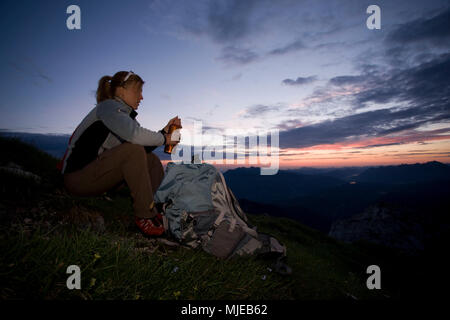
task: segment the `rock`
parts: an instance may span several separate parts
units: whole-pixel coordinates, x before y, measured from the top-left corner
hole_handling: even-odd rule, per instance
[[[63,220],[67,223],[76,225],[84,229],[89,228],[99,232],[105,232],[105,224],[103,216],[99,212],[93,211],[89,211],[76,206],[73,206],[66,215]]]
[[[170,247],[179,247],[180,245],[180,244],[176,242],[170,241],[164,238],[157,238],[157,241],[161,243]]]
[[[105,223],[104,219],[102,215],[98,215],[95,220],[93,224],[93,229],[98,231],[100,232],[104,232],[105,230]]]
[[[42,179],[37,175],[30,172],[26,171],[20,166],[12,162],[10,162],[5,166],[0,167],[0,171],[2,171],[10,173],[14,175],[22,177],[33,180],[34,181],[39,184],[41,183]]]
[[[362,214],[356,215],[350,218],[336,221],[330,228],[329,236],[341,241],[351,243],[357,241],[362,240],[392,248],[398,249],[411,254],[417,254],[424,250],[424,244],[425,238],[423,225],[412,216],[401,213],[397,210],[390,208],[377,205],[368,208]]]

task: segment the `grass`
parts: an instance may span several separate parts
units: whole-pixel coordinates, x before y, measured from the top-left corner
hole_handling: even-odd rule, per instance
[[[13,177],[4,172],[0,172],[0,213],[1,221],[0,248],[2,255],[0,266],[1,299],[35,298],[42,299],[143,299],[162,300],[185,299],[191,300],[248,299],[256,300],[279,299],[292,300],[381,299],[401,297],[405,294],[396,281],[398,270],[392,266],[399,260],[389,260],[385,249],[363,244],[355,245],[340,243],[319,232],[290,219],[258,215],[249,215],[250,222],[258,227],[258,231],[271,234],[287,246],[287,262],[294,272],[290,276],[285,276],[275,273],[270,262],[256,257],[238,257],[227,260],[220,260],[199,249],[193,250],[181,246],[173,247],[142,236],[134,226],[131,200],[128,188],[103,196],[86,198],[69,196],[61,188],[61,182],[53,166],[56,161],[32,147],[16,140],[6,141],[0,137],[0,144],[8,151],[2,154],[2,165],[11,161],[21,165],[24,169],[42,176],[44,180],[42,184],[34,184],[24,178]],[[391,273],[390,281],[383,281],[382,290],[368,290],[366,286],[366,267],[375,262],[386,262],[381,269]],[[65,284],[69,275],[66,271],[69,265],[78,265],[81,270],[81,290],[69,290]],[[25,162],[19,155],[28,154]]]
[[[258,299],[279,297],[289,299],[290,285],[281,276],[270,273],[265,281],[261,277],[268,272],[264,265],[253,259],[235,259],[228,261],[219,260],[199,250],[178,249],[170,251],[163,247],[158,247],[152,252],[141,250],[137,240],[120,238],[111,234],[100,235],[88,230],[69,230],[50,237],[40,230],[37,230],[27,237],[23,231],[6,233],[2,235],[0,247],[3,255],[0,271],[2,279],[2,287],[1,298],[6,299],[24,298],[63,299],[71,298],[92,299],[220,299],[229,298],[243,299],[252,297]],[[77,265],[82,269],[81,290],[68,290],[65,282],[68,276],[66,269],[68,265]]]
[[[124,237],[109,232],[101,234],[90,229],[80,230],[70,226],[61,226],[51,231],[38,229],[28,232],[22,227],[2,233],[0,246],[3,257],[0,266],[0,273],[2,281],[1,299],[31,298],[58,299],[214,299],[331,299],[352,297],[365,298],[377,297],[363,287],[365,281],[349,271],[346,264],[326,254],[324,250],[317,252],[294,242],[284,239],[289,249],[289,263],[295,272],[289,276],[283,276],[269,271],[267,263],[254,257],[240,257],[228,260],[220,260],[200,250],[193,250],[180,247],[172,249],[165,246],[148,242],[144,238],[128,236]],[[68,290],[65,282],[68,277],[66,270],[69,265],[78,265],[81,269],[81,290]]]
[[[293,268],[293,275],[283,276],[269,270],[270,262],[253,257],[239,257],[228,260],[220,260],[200,250],[187,249],[183,247],[173,248],[141,236],[132,226],[125,223],[127,217],[132,217],[131,211],[123,211],[118,208],[131,206],[131,200],[119,197],[112,202],[101,198],[84,199],[78,205],[87,213],[115,208],[122,213],[121,219],[111,214],[109,219],[105,218],[106,231],[100,232],[91,228],[84,228],[68,223],[53,223],[47,228],[40,228],[46,224],[37,217],[27,214],[35,223],[34,227],[21,221],[2,231],[0,242],[2,257],[0,265],[0,276],[2,283],[1,299],[32,298],[59,299],[223,299],[354,299],[382,298],[382,293],[367,290],[363,274],[364,265],[353,261],[352,250],[315,231],[291,220],[260,216],[248,216],[252,222],[260,227],[260,231],[271,233],[288,247],[288,264]],[[65,282],[68,277],[66,270],[69,265],[78,265],[82,270],[81,290],[68,290]],[[54,210],[47,198],[48,213]],[[60,210],[65,210],[59,198]],[[77,200],[67,198],[68,204]]]

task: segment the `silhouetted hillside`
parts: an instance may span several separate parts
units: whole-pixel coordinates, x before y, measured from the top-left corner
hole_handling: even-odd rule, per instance
[[[339,179],[347,182],[353,180],[360,174],[364,171],[370,167],[353,167],[331,168],[312,168],[304,167],[306,168],[293,169],[285,170],[288,172],[304,174],[311,175],[319,175],[331,177]]]
[[[386,166],[374,168],[370,168],[360,174],[355,180],[359,182],[391,184],[400,184],[418,182],[422,182],[442,180],[450,180],[450,167],[447,165],[436,161],[419,164],[414,164],[410,165],[406,164],[397,166]]]
[[[54,134],[40,134],[32,133],[14,132],[10,132],[4,131],[0,132],[0,136],[11,138],[16,138],[24,142],[28,143],[49,154],[57,158],[61,158],[66,150],[70,135],[66,134],[60,134],[62,135]]]
[[[292,218],[323,232],[328,233],[334,221],[351,217],[362,212],[367,208],[382,202],[396,205],[419,214],[427,214],[437,221],[444,221],[442,216],[449,206],[446,199],[450,199],[450,180],[444,180],[449,166],[436,162],[423,164],[381,167],[377,168],[368,168],[359,175],[363,177],[374,177],[369,181],[360,181],[356,178],[347,182],[323,175],[323,171],[315,171],[316,174],[306,175],[300,174],[293,170],[280,171],[280,176],[259,176],[259,168],[242,168],[226,171],[225,176],[228,183],[237,197],[250,212],[265,212],[274,216],[283,216]],[[338,170],[344,175],[355,174],[355,169],[349,168],[349,170]],[[332,169],[331,174],[337,174]],[[412,182],[406,183],[407,178]]]
[[[0,137],[9,138],[14,138],[18,139],[23,142],[30,144],[54,157],[58,159],[61,159],[65,152],[67,148],[69,139],[70,139],[70,134],[43,134],[31,133],[2,131],[0,131]],[[162,160],[166,160],[171,159],[169,155],[163,152],[163,148],[158,146],[153,152]]]
[[[326,190],[327,188],[339,186],[345,183],[341,180],[332,177],[307,175],[281,170],[275,175],[260,175],[260,168],[239,168],[226,171],[224,175],[229,186],[238,197],[261,203],[281,205],[289,199],[301,196],[311,195]]]

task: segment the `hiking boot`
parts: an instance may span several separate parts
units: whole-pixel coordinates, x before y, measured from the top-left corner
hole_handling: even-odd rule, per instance
[[[139,228],[145,235],[152,236],[159,236],[163,234],[165,230],[164,231],[164,226],[160,223],[156,217],[150,218],[140,218],[136,217],[135,220],[136,224]]]

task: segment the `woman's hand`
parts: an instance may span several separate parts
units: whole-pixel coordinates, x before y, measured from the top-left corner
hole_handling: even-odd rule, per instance
[[[173,118],[172,118],[164,128],[163,130],[167,133],[169,132],[169,129],[170,125],[174,124],[177,125],[178,128],[182,128],[181,121],[181,119],[177,116]]]

